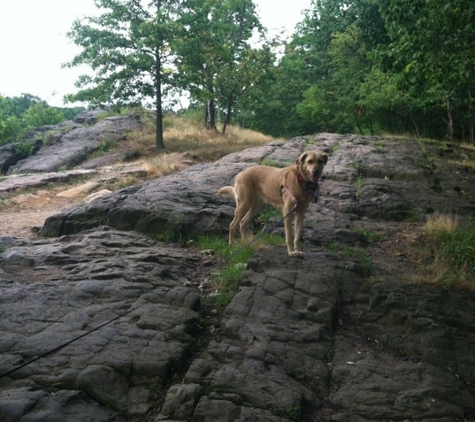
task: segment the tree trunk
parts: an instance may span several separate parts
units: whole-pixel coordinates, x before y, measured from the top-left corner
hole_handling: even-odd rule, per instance
[[[420,133],[419,130],[418,125],[411,113],[408,113],[408,117],[411,123],[415,133],[416,137],[420,137]]]
[[[472,102],[473,102],[471,94],[470,86],[468,89],[469,107],[469,141],[470,143],[474,143],[474,119]]]
[[[446,103],[448,122],[448,137],[450,141],[453,141],[454,130],[453,123],[453,118],[451,104],[450,99],[452,95],[452,92],[448,92],[446,96]]]
[[[224,136],[227,128],[227,127],[231,120],[231,112],[232,114],[231,106],[232,105],[228,104],[226,115],[226,118],[222,129],[222,133]]]
[[[210,100],[206,102],[206,106],[205,125],[206,129],[211,130],[217,130],[216,127],[216,112],[214,100]]]
[[[161,63],[160,52],[157,46],[155,53],[156,55],[155,80],[156,87],[156,132],[155,141],[157,150],[162,150],[165,148],[163,136],[163,115],[162,104],[161,69]]]

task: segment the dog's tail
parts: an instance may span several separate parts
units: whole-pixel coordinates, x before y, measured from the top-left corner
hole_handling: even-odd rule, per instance
[[[218,190],[218,194],[232,196],[230,197],[235,198],[235,192],[234,187],[230,186],[227,186],[223,187]]]

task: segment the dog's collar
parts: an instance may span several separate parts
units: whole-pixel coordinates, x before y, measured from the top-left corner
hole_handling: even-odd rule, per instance
[[[301,172],[299,171],[297,175],[297,180],[299,184],[309,198],[313,199],[319,188],[319,187],[318,178],[316,182],[310,181],[306,179],[302,176]]]

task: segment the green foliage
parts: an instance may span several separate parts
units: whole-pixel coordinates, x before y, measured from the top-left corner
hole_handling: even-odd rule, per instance
[[[224,132],[232,116],[239,125],[278,137],[301,136],[318,132],[358,132],[362,134],[399,133],[441,139],[475,141],[475,4],[470,0],[314,0],[290,40],[266,39],[264,29],[258,19],[254,2],[250,0],[163,0],[159,2],[128,0],[96,0],[99,15],[75,21],[67,36],[83,50],[65,66],[89,66],[92,73],[81,76],[77,82],[78,92],[67,96],[69,101],[84,101],[90,104],[141,105],[156,109],[156,146],[163,149],[162,103],[165,98],[185,91],[191,95],[192,103],[190,110],[201,124],[205,122],[216,129],[216,120],[221,119]],[[42,120],[41,99],[25,94],[7,103],[0,95],[0,144],[20,139],[26,126]],[[23,122],[23,115],[33,106],[28,113],[28,122]],[[208,114],[206,120],[202,114],[204,103]]]
[[[0,145],[8,143],[13,143],[21,140],[28,130],[37,127],[48,125],[53,125],[70,118],[74,116],[85,109],[81,107],[71,108],[72,109],[64,108],[51,107],[44,101],[37,97],[27,94],[23,94],[19,97],[4,97],[0,94]],[[24,150],[25,147],[18,147]]]
[[[193,100],[206,104],[206,123],[208,128],[216,129],[216,114],[214,110],[216,105],[221,109],[224,116],[223,134],[230,121],[238,100],[262,79],[274,59],[269,47],[257,48],[251,47],[251,39],[257,32],[262,35],[263,29],[257,17],[253,0],[211,0],[204,2],[200,0],[189,0],[180,12],[179,25],[181,30],[176,41],[172,46],[177,54],[177,65],[178,73],[176,79],[179,87],[189,91]]]
[[[80,91],[66,96],[67,101],[83,101],[95,106],[105,104],[120,105],[149,105],[156,109],[156,148],[160,150],[164,148],[162,119],[163,115],[163,95],[172,85],[172,56],[171,45],[176,36],[179,0],[163,0],[159,2],[146,2],[131,0],[96,0],[96,5],[103,13],[99,15],[75,21],[67,36],[83,50],[64,66],[71,67],[86,65],[91,67],[93,74],[85,74],[80,76],[76,83]]]
[[[475,17],[475,5],[468,0],[431,1],[393,0],[318,0],[313,3],[273,71],[271,80],[257,87],[260,97],[250,105],[255,115],[240,113],[242,121],[254,128],[276,135],[294,136],[323,131],[344,133],[358,131],[363,134],[411,132],[417,136],[458,138],[474,142],[475,124],[475,102],[473,93],[475,89],[475,60],[472,52],[475,46],[475,26],[471,24]]]
[[[34,144],[30,142],[19,142],[13,144],[13,151],[17,157],[17,158],[22,159],[26,158],[32,155],[35,150],[35,144]]]
[[[56,124],[65,120],[64,114],[57,108],[48,106],[46,102],[41,101],[31,105],[26,111],[23,116],[23,120],[26,126],[31,128],[44,126],[47,125],[52,125]]]

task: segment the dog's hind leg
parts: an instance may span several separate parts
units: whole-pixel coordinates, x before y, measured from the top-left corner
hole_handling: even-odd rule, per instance
[[[232,245],[234,238],[235,232],[238,226],[241,222],[245,214],[245,210],[241,207],[241,209],[238,205],[236,208],[234,217],[229,227],[229,245]]]
[[[229,244],[231,245],[233,242],[235,233],[238,226],[239,226],[241,234],[241,238],[247,237],[247,229],[244,223],[246,221],[252,206],[248,198],[240,198],[236,195],[236,208],[234,217],[229,227]]]
[[[247,212],[243,218],[240,223],[240,229],[242,241],[250,237],[250,234],[248,228],[255,216],[259,214],[263,207],[264,203],[259,197],[255,197],[252,202]]]

